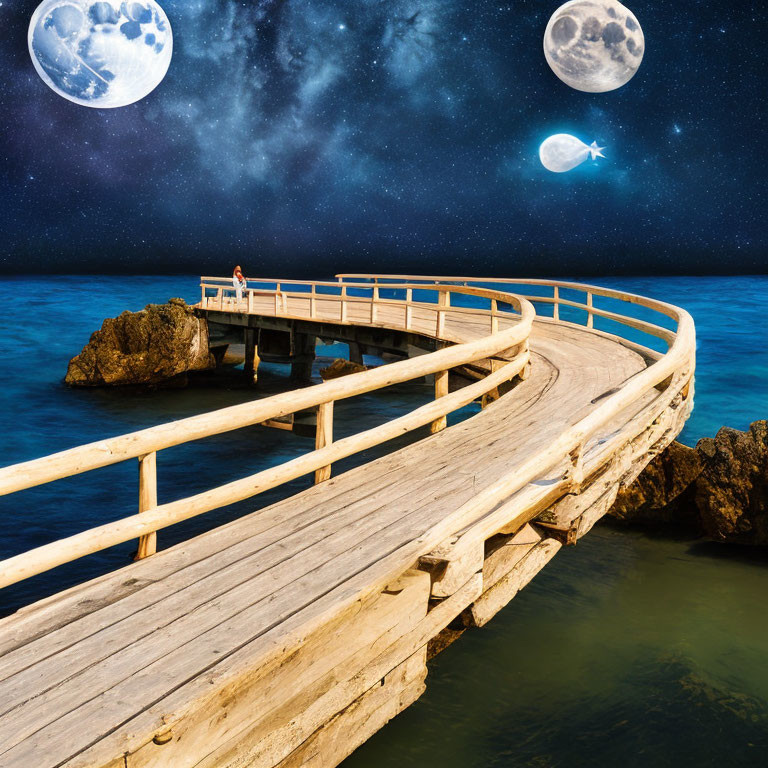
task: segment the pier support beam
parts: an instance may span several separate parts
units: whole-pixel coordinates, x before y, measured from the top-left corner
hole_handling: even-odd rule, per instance
[[[295,380],[307,382],[311,380],[312,368],[315,357],[315,349],[316,337],[305,333],[294,333],[292,338],[291,363],[291,378]]]
[[[361,345],[357,342],[352,341],[348,343],[349,349],[349,361],[356,364],[363,365],[363,357]]]
[[[257,330],[254,328],[246,328],[244,331],[245,357],[244,364],[244,372],[246,376],[256,382],[257,378],[258,367],[260,360],[258,356],[258,348],[256,342]]]

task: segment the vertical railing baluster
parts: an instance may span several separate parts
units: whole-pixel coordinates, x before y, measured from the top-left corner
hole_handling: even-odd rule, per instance
[[[444,334],[445,312],[443,309],[438,309],[436,321],[436,334],[437,338],[442,338]],[[442,308],[449,307],[450,305],[450,293],[445,289],[444,291],[440,291],[438,299],[438,306]]]
[[[405,326],[406,330],[410,330],[412,323],[412,307],[413,291],[410,287],[406,291],[406,305]]]
[[[217,295],[219,310],[219,311],[223,311],[223,288],[218,288]]]
[[[157,507],[157,488],[156,451],[139,457],[139,514]],[[139,560],[155,554],[157,533],[153,532],[140,537],[137,552],[135,559]]]
[[[435,398],[438,399],[449,394],[449,372],[446,370],[435,373]],[[430,432],[434,434],[441,431],[447,427],[447,416],[443,415],[431,423],[430,428]]]
[[[253,290],[248,289],[248,313],[253,315],[254,309],[254,294]]]
[[[498,332],[499,328],[498,308],[498,304],[496,299],[491,299],[491,333],[494,334]]]
[[[553,320],[559,320],[559,286],[554,286],[553,293],[553,297],[554,301],[553,306]]]
[[[589,328],[593,328],[594,324],[593,305],[593,294],[589,291],[587,291],[587,305],[588,309],[587,326]]]
[[[317,415],[316,435],[315,448],[318,450],[333,443],[333,408],[334,404],[332,400],[331,402],[323,403],[318,406]],[[318,484],[331,478],[332,466],[328,465],[316,470],[315,475],[315,484]]]
[[[372,289],[372,293],[371,316],[370,323],[373,324],[377,321],[377,310],[378,308],[377,303],[379,300],[379,287],[377,283]]]
[[[316,303],[316,284],[312,282],[310,297],[310,319],[315,319],[317,310]]]
[[[347,286],[343,285],[341,292],[341,306],[340,317],[341,323],[347,323],[347,304],[346,300],[347,296]]]
[[[274,311],[276,317],[279,313],[279,299],[281,287],[281,283],[277,283],[275,292]]]

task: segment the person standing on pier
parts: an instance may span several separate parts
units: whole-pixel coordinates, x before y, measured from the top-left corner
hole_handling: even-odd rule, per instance
[[[243,274],[240,266],[238,264],[233,271],[233,284],[236,294],[237,307],[239,308],[242,301],[243,292],[247,287],[247,281]]]

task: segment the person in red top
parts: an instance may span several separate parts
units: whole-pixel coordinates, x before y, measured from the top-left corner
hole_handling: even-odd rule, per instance
[[[243,274],[240,266],[238,264],[233,271],[233,284],[236,294],[237,306],[239,307],[242,301],[243,290],[247,289],[247,281]]]

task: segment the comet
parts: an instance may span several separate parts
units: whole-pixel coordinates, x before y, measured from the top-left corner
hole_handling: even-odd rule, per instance
[[[594,160],[598,157],[605,158],[602,152],[605,148],[598,146],[595,140],[589,146],[576,137],[568,134],[557,134],[549,137],[542,143],[539,149],[539,154],[542,165],[549,171],[557,173],[567,172],[580,165],[588,159]]]

